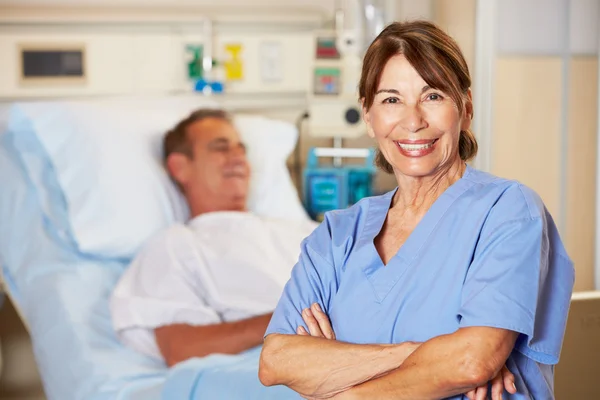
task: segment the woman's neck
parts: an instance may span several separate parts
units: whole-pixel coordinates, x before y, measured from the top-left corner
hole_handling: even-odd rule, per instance
[[[396,172],[396,177],[398,185],[398,189],[394,197],[392,204],[392,208],[403,213],[407,211],[417,214],[424,214],[443,192],[462,177],[466,168],[465,162],[460,159],[447,167],[442,167],[433,175],[422,177],[409,177]]]

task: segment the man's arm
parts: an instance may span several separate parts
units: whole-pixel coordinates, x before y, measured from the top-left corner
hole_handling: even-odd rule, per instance
[[[336,399],[366,399],[375,398],[383,400],[388,399],[400,400],[405,399],[440,399],[468,392],[474,388],[488,383],[501,369],[511,352],[518,336],[517,332],[502,329],[483,327],[461,328],[455,333],[434,338],[424,343],[397,369],[384,376],[357,386],[339,395]]]
[[[172,366],[180,362],[193,357],[202,357],[213,353],[236,354],[261,344],[263,340],[264,333],[270,320],[271,313],[234,322],[195,326],[184,324],[175,324],[158,327],[154,331],[157,344],[168,366]]]

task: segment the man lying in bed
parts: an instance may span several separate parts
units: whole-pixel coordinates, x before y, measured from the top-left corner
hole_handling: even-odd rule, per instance
[[[167,170],[180,187],[189,205],[191,218],[187,225],[176,225],[151,240],[136,257],[115,288],[111,301],[113,324],[121,340],[127,345],[148,355],[164,359],[169,366],[192,357],[201,357],[213,353],[235,354],[261,344],[270,318],[293,266],[297,260],[302,239],[310,234],[316,225],[310,221],[298,222],[260,218],[248,212],[246,206],[250,172],[244,146],[228,115],[221,110],[203,109],[195,112],[168,132],[164,140],[164,159]]]

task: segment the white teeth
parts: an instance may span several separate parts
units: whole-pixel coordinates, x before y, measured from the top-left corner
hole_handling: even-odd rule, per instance
[[[424,144],[404,144],[397,142],[396,142],[403,150],[410,151],[416,151],[426,149],[432,147],[435,141],[432,141],[432,142]]]

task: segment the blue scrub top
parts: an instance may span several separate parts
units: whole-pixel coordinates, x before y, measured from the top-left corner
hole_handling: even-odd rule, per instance
[[[297,326],[304,325],[300,311],[317,301],[329,316],[338,340],[353,343],[399,343],[407,341],[423,342],[440,335],[449,334],[462,327],[483,326],[508,329],[521,333],[506,365],[515,376],[518,393],[505,399],[553,399],[553,365],[558,362],[574,281],[573,265],[564,248],[553,220],[536,193],[518,182],[502,179],[467,166],[465,174],[437,199],[386,267],[373,244],[383,225],[395,190],[381,196],[364,199],[350,208],[326,214],[324,222],[302,243],[300,257],[285,288],[266,333],[295,334]]]

